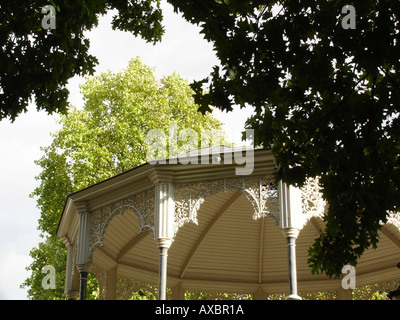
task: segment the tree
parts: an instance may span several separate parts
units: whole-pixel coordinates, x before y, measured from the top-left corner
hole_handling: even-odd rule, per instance
[[[323,195],[329,206],[325,219],[326,229],[310,249],[310,262],[313,272],[324,272],[330,276],[340,276],[342,265],[355,264],[366,248],[377,245],[380,223],[386,221],[387,212],[400,210],[399,188],[400,184],[400,73],[400,2],[396,0],[326,1],[322,0],[304,1],[293,0],[279,1],[203,0],[168,0],[187,20],[200,26],[206,40],[212,42],[222,67],[215,66],[209,78],[194,82],[192,86],[196,93],[195,100],[205,112],[211,106],[228,111],[235,105],[254,108],[254,114],[247,122],[248,127],[255,129],[256,144],[273,150],[279,169],[276,178],[295,185],[302,185],[307,177],[319,176]]]
[[[189,21],[200,26],[205,39],[212,42],[222,67],[216,66],[208,79],[193,82],[192,87],[196,93],[195,100],[203,112],[213,106],[229,112],[234,105],[254,108],[254,116],[248,120],[248,126],[255,129],[256,143],[273,150],[279,169],[276,178],[300,186],[307,177],[320,176],[323,194],[330,206],[325,218],[327,228],[310,250],[310,263],[314,272],[324,271],[329,275],[339,275],[343,264],[354,264],[366,248],[377,245],[380,222],[385,222],[387,210],[399,210],[399,175],[400,132],[399,105],[400,89],[399,70],[400,66],[399,21],[400,3],[396,0],[338,0],[334,1],[318,0],[248,0],[167,0]],[[42,4],[25,1],[1,3],[1,74],[1,102],[1,119],[8,116],[12,119],[25,108],[28,97],[34,92],[38,108],[47,108],[51,111],[66,109],[66,80],[73,75],[91,73],[96,62],[95,58],[87,54],[89,43],[81,33],[97,24],[97,16],[112,8],[119,10],[113,21],[113,27],[140,35],[149,41],[158,41],[162,33],[161,21],[162,17],[158,1],[85,1],[85,4],[67,1],[57,5],[57,29],[44,31],[37,23],[44,15],[32,13]],[[208,84],[207,93],[202,92],[204,84]]]
[[[61,298],[63,293],[63,282],[65,271],[65,248],[56,235],[57,227],[67,196],[71,193],[101,181],[146,162],[149,141],[146,134],[151,130],[157,128],[168,134],[171,122],[175,122],[176,130],[193,129],[201,136],[202,131],[214,131],[225,142],[221,128],[221,123],[209,114],[204,116],[197,111],[198,107],[194,102],[189,84],[177,74],[165,77],[161,81],[157,81],[151,68],[145,65],[137,58],[130,61],[128,67],[119,73],[107,72],[95,77],[89,78],[81,88],[84,100],[84,106],[81,110],[71,107],[67,114],[61,117],[59,130],[54,134],[52,144],[42,149],[45,154],[35,163],[43,169],[37,177],[41,184],[33,191],[32,196],[37,198],[37,205],[41,212],[38,227],[45,241],[31,251],[32,263],[27,269],[31,271],[31,275],[22,285],[29,288],[28,293],[31,298],[38,299]],[[56,268],[57,284],[56,290],[44,290],[40,284],[44,275],[39,271],[46,265],[52,265]],[[178,142],[179,151],[185,151],[186,144],[184,140]],[[92,293],[96,288],[96,281],[92,280]]]
[[[10,118],[13,122],[19,114],[25,111],[30,100],[33,95],[38,110],[43,109],[49,113],[66,111],[68,94],[66,87],[67,81],[75,75],[92,75],[98,60],[88,52],[90,43],[83,33],[97,25],[99,16],[114,8],[117,12],[112,21],[112,28],[132,32],[135,36],[139,35],[149,42],[156,42],[160,40],[164,31],[161,25],[162,15],[158,0],[127,1],[111,0],[97,0],[81,1],[77,0],[59,1],[27,0],[3,0],[0,5],[0,120]],[[55,29],[46,21],[55,13]],[[52,10],[43,9],[46,5],[51,5]]]

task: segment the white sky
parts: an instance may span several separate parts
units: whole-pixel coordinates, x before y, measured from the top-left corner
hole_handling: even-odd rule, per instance
[[[32,262],[28,252],[40,242],[37,219],[41,216],[34,199],[30,199],[29,195],[39,183],[34,178],[41,170],[33,163],[43,155],[39,147],[49,145],[51,141],[50,133],[56,131],[55,116],[50,116],[43,112],[38,112],[33,104],[27,113],[20,115],[13,124],[3,120],[0,124],[0,276],[0,300],[9,299],[27,299],[26,291],[19,287],[30,274],[24,269]],[[130,59],[139,56],[145,64],[156,68],[155,72],[158,78],[177,72],[190,81],[203,79],[211,72],[212,66],[218,63],[211,45],[205,41],[199,33],[199,29],[188,23],[181,17],[173,13],[172,7],[163,1],[165,33],[162,43],[154,46],[127,33],[111,30],[111,15],[101,18],[98,28],[90,32],[91,52],[99,61],[97,72],[108,70],[118,71],[126,67]],[[238,110],[229,114],[216,111],[214,115],[226,124],[225,128],[230,141],[239,142],[244,123],[253,110]],[[79,84],[85,82],[81,77],[71,79],[69,86],[70,94],[69,100],[73,105],[82,106]]]

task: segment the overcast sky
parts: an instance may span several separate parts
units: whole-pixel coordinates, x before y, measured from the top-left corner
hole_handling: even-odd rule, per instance
[[[51,133],[57,129],[56,123],[57,115],[51,117],[44,112],[38,112],[33,104],[27,113],[20,115],[13,124],[3,120],[0,124],[0,250],[0,299],[27,299],[26,290],[19,287],[30,274],[24,269],[31,263],[30,250],[38,244],[41,239],[37,229],[40,213],[36,206],[36,199],[30,199],[29,195],[39,183],[34,178],[41,170],[33,162],[42,156],[41,147],[51,144]],[[213,65],[219,64],[212,50],[212,45],[206,42],[199,33],[198,29],[173,12],[172,7],[163,2],[165,33],[162,43],[154,46],[127,33],[111,30],[111,15],[102,17],[98,27],[88,34],[91,44],[91,53],[98,58],[97,72],[108,70],[119,71],[127,66],[129,59],[139,56],[145,64],[155,68],[156,77],[160,77],[177,72],[190,81],[195,79],[199,80],[209,75]],[[240,133],[251,110],[238,110],[229,114],[216,111],[214,115],[226,124],[225,129],[231,141],[240,141]],[[76,106],[82,106],[82,98],[79,91],[79,84],[85,82],[81,77],[72,78],[69,85],[70,95],[69,102]]]

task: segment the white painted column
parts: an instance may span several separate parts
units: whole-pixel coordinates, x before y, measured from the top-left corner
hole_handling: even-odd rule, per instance
[[[67,250],[66,272],[65,283],[65,289],[64,293],[68,301],[69,300],[75,300],[78,298],[79,294],[78,288],[74,286],[74,282],[73,271],[75,267],[74,254],[74,245],[68,241],[66,242]]]
[[[158,239],[157,243],[159,247],[160,253],[159,275],[159,292],[158,299],[161,300],[166,300],[167,278],[167,260],[169,247],[171,246],[172,242],[172,240],[166,239]]]
[[[288,260],[289,282],[289,296],[285,299],[290,300],[301,300],[301,296],[298,296],[297,285],[297,278],[296,255],[296,250],[295,250],[297,235],[298,237],[299,230],[294,228],[288,228],[283,230],[287,240],[288,248]]]
[[[166,300],[167,276],[167,263],[168,251],[174,239],[174,213],[175,209],[174,196],[174,186],[172,182],[164,181],[157,181],[155,188],[155,213],[154,217],[155,221],[154,226],[154,236],[160,251],[159,280],[159,300]]]
[[[279,203],[280,211],[280,221],[279,219],[280,226],[284,235],[287,240],[288,248],[288,262],[289,284],[289,293],[288,300],[301,300],[297,292],[297,279],[296,256],[296,249],[295,251],[296,242],[301,226],[301,193],[300,189],[293,187],[281,181],[278,184]]]
[[[89,272],[90,266],[90,256],[89,252],[90,238],[90,231],[91,213],[85,202],[74,203],[74,204],[79,214],[79,228],[78,235],[77,262],[78,269],[80,273],[80,300],[86,300],[86,296],[87,278]]]

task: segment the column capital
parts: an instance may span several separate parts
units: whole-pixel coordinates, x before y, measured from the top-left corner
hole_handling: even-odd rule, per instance
[[[85,263],[79,264],[77,266],[80,273],[84,272],[89,273],[91,269],[91,263],[89,262]]]
[[[156,239],[158,247],[161,248],[165,248],[169,249],[172,244],[173,240],[169,238],[159,238],[157,239]]]
[[[86,201],[73,201],[73,205],[74,205],[76,209],[79,214],[90,213],[90,209]]]
[[[173,182],[173,178],[172,174],[168,171],[155,170],[154,172],[150,174],[150,178],[154,185],[156,185],[159,183],[163,183]]]
[[[290,227],[292,228],[287,228],[281,229],[282,233],[284,234],[285,238],[292,238],[297,239],[298,236],[300,231],[298,228],[294,228]]]
[[[67,248],[69,248],[69,247],[74,245],[74,243],[69,237],[65,236],[63,237],[60,238],[60,239]]]

